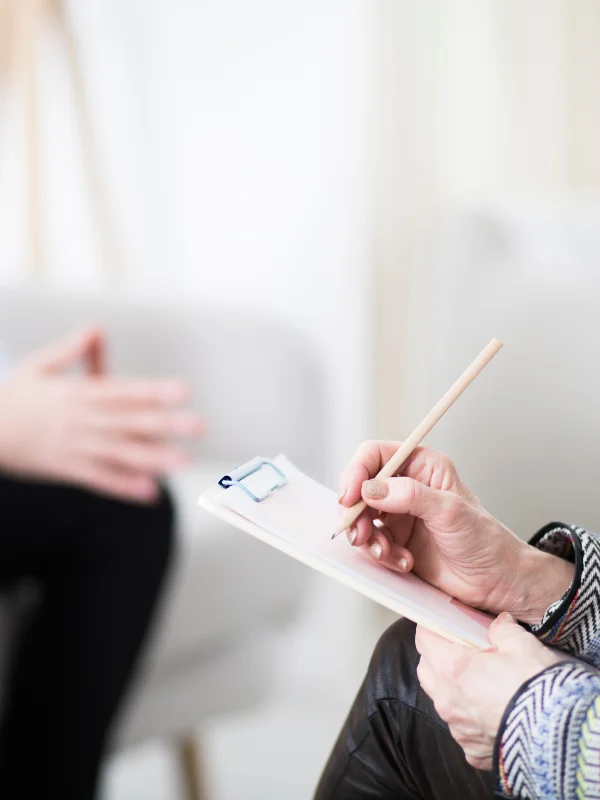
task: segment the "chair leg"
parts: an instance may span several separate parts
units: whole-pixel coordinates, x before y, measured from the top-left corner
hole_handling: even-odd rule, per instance
[[[197,740],[191,735],[181,736],[177,743],[177,750],[184,791],[185,800],[207,800],[206,788],[203,775],[201,753]]]

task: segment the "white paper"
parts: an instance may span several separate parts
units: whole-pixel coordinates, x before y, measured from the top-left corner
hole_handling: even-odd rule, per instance
[[[411,573],[402,575],[375,563],[357,548],[350,547],[344,535],[330,539],[338,520],[338,505],[335,493],[302,473],[283,455],[272,460],[287,475],[288,482],[259,503],[255,502],[236,486],[212,494],[214,501],[253,524],[252,528],[238,525],[286,552],[404,615],[453,639],[481,647],[489,646],[487,630],[492,617],[459,604],[447,595]],[[273,470],[263,469],[243,481],[247,488],[260,491],[263,486],[275,483]],[[210,500],[205,503],[201,497],[201,504],[213,511]],[[227,518],[235,524],[237,519],[233,515]],[[271,534],[268,538],[260,534],[260,530]]]

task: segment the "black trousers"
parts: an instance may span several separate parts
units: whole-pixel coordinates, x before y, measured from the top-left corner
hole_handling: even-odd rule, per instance
[[[432,702],[419,685],[416,674],[419,657],[414,645],[415,625],[407,620],[400,620],[391,626],[381,638],[374,653],[365,679],[323,773],[314,800],[479,800],[488,800],[493,796],[491,774],[477,771],[467,763],[462,750],[451,737],[446,725],[436,713]]]
[[[95,794],[97,777],[111,723],[126,688],[150,622],[169,559],[172,543],[172,506],[165,495],[153,506],[140,506],[100,497],[84,490],[18,481],[0,474],[0,587],[9,589],[27,578],[39,587],[39,599],[23,629],[12,660],[0,723],[0,798],[34,800],[90,800]]]

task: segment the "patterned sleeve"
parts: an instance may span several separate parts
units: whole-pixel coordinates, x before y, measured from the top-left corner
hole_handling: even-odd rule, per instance
[[[530,542],[534,546],[575,563],[574,580],[565,595],[548,608],[540,624],[529,629],[544,643],[561,649],[579,659],[556,664],[533,678],[520,688],[505,711],[496,742],[494,765],[496,797],[524,800],[583,800],[600,797],[600,671],[595,667],[600,667],[600,537],[581,528],[561,523],[550,523],[537,533]]]
[[[587,664],[574,661],[566,661],[552,666],[523,685],[507,707],[496,743],[494,759],[495,797],[522,800],[586,800],[600,797],[600,672]]]
[[[539,531],[533,538],[530,543],[540,549],[571,561],[575,563],[575,575],[570,588],[562,598],[548,608],[540,624],[529,629],[544,643],[556,647],[600,668],[600,537],[581,528],[561,523],[551,523]]]

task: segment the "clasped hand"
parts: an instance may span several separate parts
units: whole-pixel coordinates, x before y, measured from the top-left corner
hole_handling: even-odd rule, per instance
[[[0,386],[0,416],[7,424],[0,426],[0,468],[32,478],[83,486],[100,493],[138,502],[150,502],[158,493],[158,477],[188,462],[186,451],[173,438],[196,436],[202,431],[203,425],[197,414],[185,407],[189,399],[189,386],[180,379],[139,379],[109,375],[105,366],[105,345],[102,331],[91,327],[41,349],[25,358]],[[83,373],[74,374],[70,371],[73,366],[84,366]]]
[[[480,651],[452,643],[421,626],[417,626],[416,647],[421,656],[417,671],[417,675],[422,688],[432,699],[437,713],[448,725],[451,734],[462,748],[469,763],[477,769],[488,770],[492,768],[494,745],[502,717],[508,704],[521,685],[549,666],[563,659],[560,653],[542,645],[535,637],[517,624],[510,614],[503,613],[490,626],[489,635],[491,646],[489,650]]]

